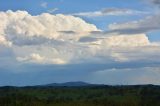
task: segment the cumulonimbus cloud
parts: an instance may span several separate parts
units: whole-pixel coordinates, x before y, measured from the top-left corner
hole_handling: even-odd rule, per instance
[[[0,35],[2,36],[0,39],[0,44],[6,45],[10,45],[10,49],[12,50],[16,60],[17,58],[18,62],[20,62],[29,63],[27,62],[42,64],[70,64],[82,62],[107,62],[115,62],[134,61],[142,59],[142,60],[149,59],[148,57],[151,57],[153,53],[150,54],[150,49],[145,48],[151,48],[152,45],[144,33],[131,35],[129,34],[125,35],[119,34],[113,36],[104,33],[102,39],[98,33],[95,35],[96,32],[101,32],[95,25],[87,23],[82,19],[77,17],[59,14],[60,15],[53,15],[46,13],[40,15],[34,16],[31,15],[25,11],[19,11],[15,12],[11,11],[6,12],[0,12]],[[136,51],[142,49],[143,47],[146,51],[147,57],[145,57],[145,53],[141,54],[137,54]],[[142,58],[136,58],[136,56],[142,56]],[[134,53],[134,56],[130,56],[131,53]],[[124,28],[126,27],[121,27]],[[158,51],[158,46],[157,49]]]

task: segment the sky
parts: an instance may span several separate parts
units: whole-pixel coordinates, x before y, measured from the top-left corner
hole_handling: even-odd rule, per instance
[[[160,0],[33,0],[1,0],[0,3],[0,86],[12,85],[16,86],[37,85],[41,84],[81,81],[98,84],[119,85],[151,84],[160,85],[160,28]]]

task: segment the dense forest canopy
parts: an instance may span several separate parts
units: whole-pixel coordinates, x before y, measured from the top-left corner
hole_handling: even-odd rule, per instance
[[[138,86],[93,86],[73,87],[53,87],[49,86],[37,87],[1,87],[0,90],[0,106],[160,106],[160,86],[146,85],[142,86],[136,85]]]

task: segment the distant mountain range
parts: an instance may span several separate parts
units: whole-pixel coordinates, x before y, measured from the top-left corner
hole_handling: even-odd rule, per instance
[[[64,87],[62,86],[70,87],[74,87],[87,86],[100,86],[100,84],[92,84],[84,82],[78,81],[76,82],[72,82],[58,83],[54,83],[43,85],[39,85],[42,86],[48,86],[52,87],[50,86],[57,87]]]

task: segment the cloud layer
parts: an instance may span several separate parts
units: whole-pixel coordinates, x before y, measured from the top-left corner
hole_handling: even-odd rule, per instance
[[[124,33],[128,34],[131,33],[145,33],[156,30],[160,30],[160,22],[159,17],[160,19],[160,14],[156,14],[158,15],[150,16],[149,16],[145,18],[138,21],[135,21],[123,23],[117,23],[111,24],[107,27],[109,28],[111,32]]]
[[[155,5],[159,6],[160,8],[160,0],[151,0],[149,1]]]

